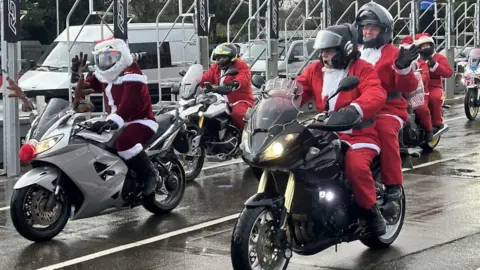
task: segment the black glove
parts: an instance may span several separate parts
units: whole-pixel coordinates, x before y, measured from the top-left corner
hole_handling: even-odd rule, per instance
[[[399,52],[399,53],[395,62],[395,66],[399,69],[404,69],[410,66],[413,61],[417,59],[419,54],[420,49],[417,45],[412,45],[408,50],[402,47]]]
[[[240,87],[240,83],[238,81],[234,80],[230,82],[227,85],[228,88],[229,86],[232,90],[234,89],[238,89]]]
[[[232,91],[231,87],[225,86],[219,86],[213,91],[219,94],[227,94],[231,92]]]
[[[360,115],[358,111],[354,106],[350,105],[341,109],[337,112],[332,112],[326,123],[328,125],[349,125],[353,123],[359,119]]]
[[[437,62],[434,60],[432,55],[431,55],[426,59],[425,59],[428,63],[429,68],[433,68]]]
[[[80,54],[75,56],[71,61],[72,61],[71,71],[72,71],[71,79],[71,83],[75,83],[78,82],[81,73],[83,73],[86,69],[86,64],[88,55],[87,54],[83,54],[83,52],[80,52]]]
[[[92,132],[96,132],[99,134],[106,130],[115,130],[119,128],[119,127],[114,121],[110,120],[106,121],[98,121],[94,123],[93,124],[90,128],[90,129]]]

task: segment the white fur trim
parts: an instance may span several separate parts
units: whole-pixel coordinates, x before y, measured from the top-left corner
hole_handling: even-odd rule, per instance
[[[122,117],[121,118],[118,114],[114,113],[107,116],[109,117],[106,118],[107,122],[109,120],[111,120],[116,123],[119,127],[119,128],[123,127],[125,123]]]
[[[158,129],[159,125],[155,121],[148,119],[137,119],[139,120],[134,120],[130,122],[127,123],[130,124],[136,123],[144,125],[152,129],[152,131],[156,133]]]
[[[116,104],[115,106],[114,101],[112,93],[111,94],[112,88],[112,83],[110,83],[106,86],[105,91],[105,93],[107,97],[108,103],[111,109],[110,113],[116,113],[117,109]]]
[[[423,36],[421,37],[415,41],[416,46],[417,45],[421,45],[427,43],[434,43],[434,41],[432,37]]]
[[[412,65],[411,65],[408,67],[403,69],[399,69],[394,65],[392,66],[395,71],[399,74],[401,75],[405,75],[409,74],[412,70]]]
[[[355,107],[362,118],[363,120],[363,111],[361,107],[358,103],[351,103],[350,105],[354,106]]]
[[[389,114],[381,114],[378,116],[387,116],[392,117],[398,120],[401,126],[402,129],[404,125],[404,124],[403,120],[399,117],[397,115]]]
[[[322,90],[322,96],[325,100],[330,97],[335,93],[338,88],[339,82],[348,75],[349,67],[346,69],[332,69],[324,68],[324,74]],[[336,95],[336,96],[329,100],[329,111],[334,111],[338,97],[342,94],[340,93]]]
[[[120,77],[122,82],[140,82],[144,84],[147,84],[148,82],[147,76],[139,74],[127,74],[121,77]]]
[[[354,149],[368,148],[376,150],[379,155],[381,151],[380,147],[374,144],[370,143],[354,143],[356,144],[351,145],[351,149],[356,150]]]
[[[143,149],[142,145],[138,143],[131,148],[127,150],[123,151],[120,151],[119,150],[118,155],[126,160],[128,160],[139,154]]]
[[[365,48],[361,50],[361,59],[364,60],[373,65],[377,65],[376,64],[380,59],[382,55],[382,53],[383,45],[382,47],[377,49],[375,48]]]
[[[430,69],[431,72],[435,72],[439,66],[439,64],[437,61],[434,66],[431,68]]]

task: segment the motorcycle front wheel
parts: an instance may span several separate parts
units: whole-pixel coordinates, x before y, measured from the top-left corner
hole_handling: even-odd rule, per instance
[[[275,245],[276,232],[281,229],[274,223],[275,219],[273,214],[267,207],[257,207],[255,208],[245,208],[238,219],[233,232],[231,242],[231,258],[233,269],[238,270],[269,269],[286,269],[289,263],[290,259],[285,258],[285,250],[278,249]]]
[[[193,156],[189,156],[182,154],[182,165],[184,166],[186,179],[187,182],[190,182],[197,178],[200,173],[201,173],[204,163],[205,163],[206,155],[205,149],[203,145],[201,145],[196,149],[194,150],[194,154]]]
[[[477,116],[479,111],[479,107],[474,105],[478,102],[477,99],[477,89],[467,88],[464,101],[464,107],[465,113],[467,118],[472,121],[476,119]]]
[[[56,200],[54,207],[50,210],[46,209],[47,202],[52,192],[38,185],[32,185],[13,191],[12,198],[11,197],[10,211],[12,222],[18,233],[28,240],[35,242],[42,242],[49,241],[60,233],[68,222],[69,216],[69,206],[68,197],[61,191],[61,201]]]

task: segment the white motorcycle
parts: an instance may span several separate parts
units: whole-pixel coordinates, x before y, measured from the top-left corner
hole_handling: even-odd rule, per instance
[[[159,127],[155,135],[144,146],[157,172],[159,183],[154,194],[144,197],[141,191],[143,181],[137,181],[135,173],[130,171],[123,160],[116,154],[115,141],[120,132],[106,131],[100,134],[90,131],[91,123],[102,118],[96,118],[82,122],[89,113],[76,113],[69,105],[68,101],[54,98],[50,100],[40,116],[34,121],[21,150],[23,158],[27,157],[33,168],[21,177],[15,185],[10,207],[12,222],[19,233],[28,240],[39,242],[50,240],[63,230],[69,218],[73,220],[101,215],[142,205],[146,210],[159,215],[172,211],[182,200],[186,183],[183,167],[174,154],[172,148],[181,144],[181,128],[184,122],[176,113],[159,115],[155,117]],[[176,151],[185,152],[183,148]]]
[[[229,86],[216,86],[206,83],[205,88],[201,88],[200,85],[203,73],[203,65],[195,64],[190,67],[186,73],[181,73],[184,77],[178,90],[180,108],[179,109],[180,116],[185,122],[187,131],[187,140],[189,143],[189,150],[182,161],[185,168],[185,172],[187,181],[191,181],[197,177],[201,170],[205,161],[206,156],[214,158],[218,161],[223,161],[239,157],[239,146],[241,142],[241,131],[233,125],[230,115],[230,107],[228,102],[222,93],[226,93],[229,87],[235,87],[235,85]],[[230,69],[223,76],[234,75],[238,74],[238,70],[234,69]]]

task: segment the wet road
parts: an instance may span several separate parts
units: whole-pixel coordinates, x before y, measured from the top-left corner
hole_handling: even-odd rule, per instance
[[[243,163],[205,170],[195,182],[187,186],[184,200],[172,214],[164,217],[154,217],[148,212],[140,208],[94,218],[69,222],[64,231],[53,241],[43,244],[32,244],[18,235],[12,227],[7,206],[8,199],[12,184],[0,179],[0,269],[116,269],[231,269],[229,252],[231,233],[236,216],[242,210],[243,202],[256,191],[256,182],[252,181],[250,172]],[[467,122],[461,105],[456,105],[445,112],[450,131],[443,137],[438,150],[413,162],[414,169],[405,168],[405,188],[407,195],[407,214],[404,229],[392,248],[382,251],[370,251],[359,242],[338,245],[338,252],[331,248],[319,254],[308,257],[294,255],[289,269],[470,269],[476,269],[480,267],[480,174],[480,122]]]

